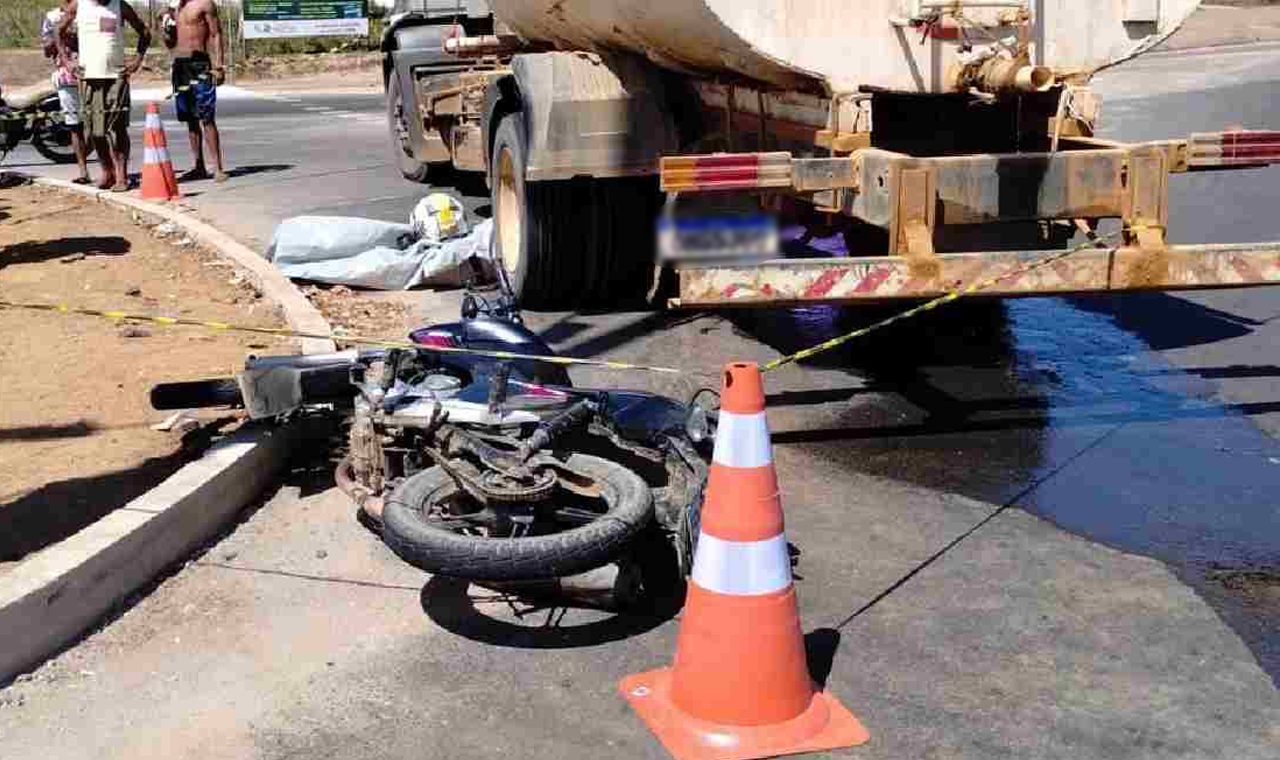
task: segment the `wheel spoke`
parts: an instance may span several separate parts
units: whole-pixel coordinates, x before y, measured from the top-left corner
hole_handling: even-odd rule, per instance
[[[572,507],[565,507],[555,511],[553,515],[557,521],[584,525],[593,522],[602,516],[601,514],[590,510]]]

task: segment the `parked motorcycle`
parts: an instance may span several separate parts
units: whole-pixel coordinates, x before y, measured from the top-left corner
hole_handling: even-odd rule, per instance
[[[59,164],[75,163],[76,158],[72,146],[72,133],[63,120],[61,107],[57,93],[51,86],[40,86],[19,91],[8,91],[0,89],[0,160],[26,140],[30,140],[35,149],[45,158]],[[86,146],[86,150],[92,150],[92,146]]]
[[[570,596],[604,598],[611,607],[634,600],[643,584],[644,553],[662,545],[683,577],[690,569],[716,416],[714,391],[702,391],[689,405],[644,392],[576,389],[562,366],[530,360],[502,361],[468,354],[442,353],[431,349],[467,349],[552,357],[554,350],[524,325],[508,295],[491,302],[473,293],[466,298],[460,322],[419,328],[408,336],[420,349],[353,351],[324,355],[250,358],[238,378],[155,386],[151,401],[158,410],[240,404],[256,419],[286,415],[308,406],[329,405],[349,421],[347,449],[334,477],[399,558],[430,573],[497,585],[551,582]]]

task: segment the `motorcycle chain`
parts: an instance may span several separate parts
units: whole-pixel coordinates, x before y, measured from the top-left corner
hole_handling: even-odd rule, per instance
[[[462,490],[483,503],[497,502],[504,503],[545,501],[549,499],[559,480],[553,471],[545,471],[540,475],[534,472],[533,477],[538,478],[532,485],[520,487],[496,487],[492,484],[484,482],[481,472],[471,464],[464,461],[452,460],[443,452],[432,447],[424,447],[424,450],[458,486]],[[503,477],[512,477],[499,472]]]

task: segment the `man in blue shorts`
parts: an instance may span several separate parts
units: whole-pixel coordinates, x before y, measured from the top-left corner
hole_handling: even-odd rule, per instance
[[[210,178],[205,162],[203,145],[206,141],[215,164],[215,178],[220,184],[229,178],[224,169],[219,133],[216,123],[216,88],[225,81],[225,45],[220,26],[218,8],[214,0],[179,0],[174,8],[172,4],[164,18],[164,39],[167,47],[174,51],[172,78],[178,120],[187,125],[196,166],[180,177],[183,182]],[[216,57],[211,59],[210,48]]]

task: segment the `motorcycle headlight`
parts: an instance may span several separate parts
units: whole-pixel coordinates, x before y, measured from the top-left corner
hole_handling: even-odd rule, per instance
[[[715,438],[720,398],[716,391],[704,388],[694,393],[688,404],[689,411],[685,423],[685,433],[696,445]]]
[[[708,411],[699,404],[695,403],[691,405],[684,427],[686,434],[694,443],[699,444],[712,437],[711,423]]]

